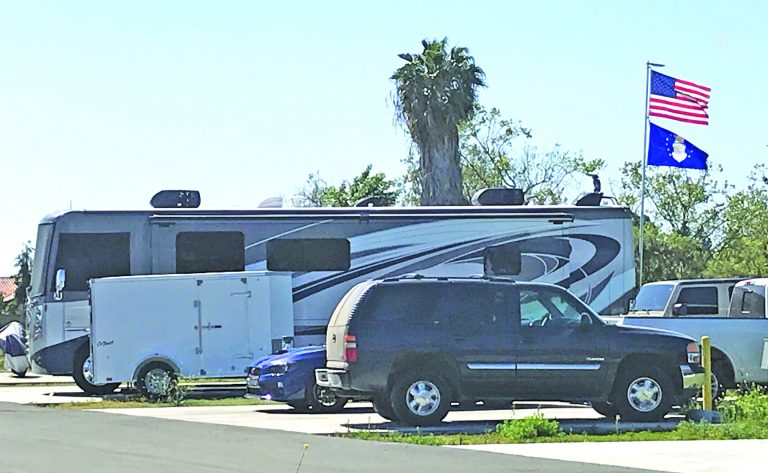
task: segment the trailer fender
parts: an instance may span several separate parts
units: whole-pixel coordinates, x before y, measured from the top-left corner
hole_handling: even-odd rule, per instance
[[[157,355],[147,358],[140,363],[135,369],[132,376],[132,381],[136,381],[138,377],[139,372],[148,364],[154,362],[160,362],[166,364],[172,368],[174,372],[178,375],[181,371],[178,364],[169,357],[161,355]]]

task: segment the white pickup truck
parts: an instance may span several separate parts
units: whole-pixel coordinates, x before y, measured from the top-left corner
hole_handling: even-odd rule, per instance
[[[712,350],[713,388],[716,395],[720,394],[722,389],[734,387],[741,383],[755,383],[768,385],[768,320],[765,308],[765,292],[768,287],[768,279],[756,279],[744,281],[737,279],[662,281],[643,285],[628,314],[608,321],[619,325],[649,327],[679,332],[699,340],[705,335],[710,337]],[[760,306],[760,293],[763,298]]]

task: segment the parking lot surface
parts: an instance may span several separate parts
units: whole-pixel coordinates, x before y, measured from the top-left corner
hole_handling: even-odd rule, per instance
[[[743,441],[641,442],[540,444],[483,445],[463,447],[456,447],[493,453],[542,459],[610,466],[622,471],[627,468],[675,472],[699,472],[758,471],[764,468],[764,452],[768,447],[768,440]],[[414,432],[415,429],[394,424],[378,416],[368,403],[352,403],[340,414],[299,414],[283,404],[238,406],[107,409],[95,411],[111,418],[141,418],[149,420],[168,420],[252,429],[256,431],[281,431],[296,434],[323,434],[342,433],[357,430]],[[511,409],[485,409],[481,407],[452,411],[440,426],[420,429],[420,433],[480,433],[494,429],[497,423],[513,418],[524,418],[538,411],[548,418],[557,419],[565,431],[611,431],[616,428],[614,422],[603,418],[589,407],[558,403],[518,403]],[[76,386],[43,384],[16,386],[0,383],[0,402],[10,402],[18,404],[44,404],[98,400],[81,393]],[[674,427],[680,418],[670,418],[667,422],[656,425],[643,425],[642,428],[670,429]],[[556,471],[546,469],[526,471]]]

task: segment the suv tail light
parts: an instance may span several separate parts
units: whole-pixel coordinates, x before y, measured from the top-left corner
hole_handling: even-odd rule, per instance
[[[357,362],[357,351],[356,336],[348,334],[344,336],[344,346],[345,358],[347,362]]]
[[[687,355],[688,363],[692,363],[699,364],[701,363],[701,354],[700,349],[698,343],[692,342],[687,345]]]

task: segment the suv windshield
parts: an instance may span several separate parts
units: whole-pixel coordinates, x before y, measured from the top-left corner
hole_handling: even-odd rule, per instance
[[[674,287],[672,284],[654,284],[642,286],[637,296],[634,304],[629,312],[648,311],[663,311],[665,308]]]

